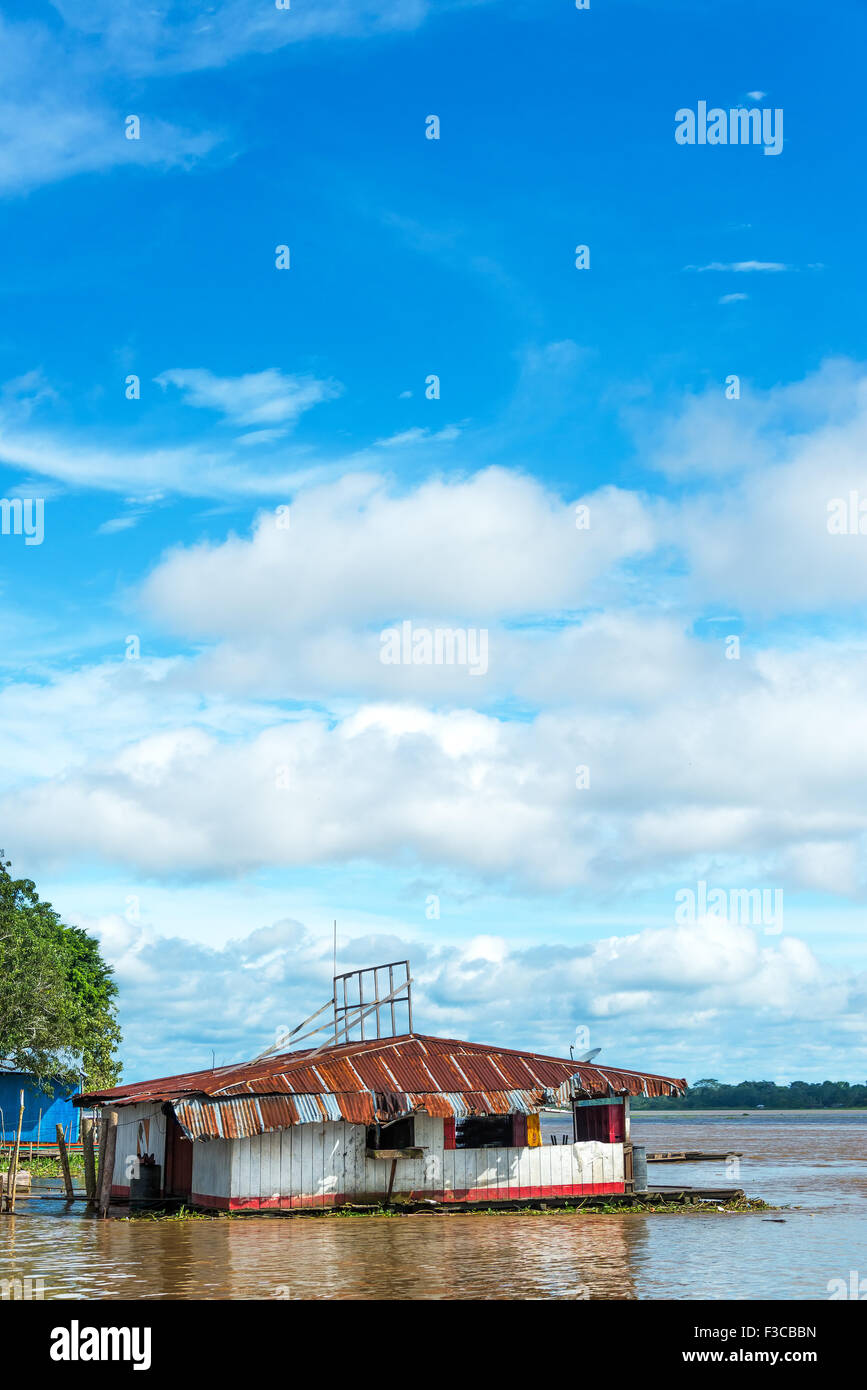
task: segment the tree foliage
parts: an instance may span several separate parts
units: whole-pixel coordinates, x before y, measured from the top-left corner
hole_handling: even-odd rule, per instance
[[[704,1078],[693,1083],[681,1098],[636,1098],[631,1102],[634,1109],[694,1110],[699,1109],[750,1109],[761,1106],[768,1110],[779,1109],[831,1109],[867,1107],[867,1085],[828,1081],[819,1082],[794,1081],[784,1087],[770,1081],[744,1081],[740,1083],[724,1083],[712,1078]]]
[[[10,877],[10,866],[0,851],[0,1059],[4,1064],[34,1075],[42,1082],[55,1077],[77,1086],[83,1072],[85,1087],[102,1087],[115,1084],[121,1076],[116,1054],[122,1036],[115,1017],[117,989],[110,968],[102,959],[97,941],[80,928],[65,926],[51,905],[41,900],[32,881]]]

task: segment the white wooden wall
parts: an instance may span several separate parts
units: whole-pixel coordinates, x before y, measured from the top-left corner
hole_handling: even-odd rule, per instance
[[[231,1194],[232,1150],[240,1143],[250,1141],[238,1141],[213,1140],[209,1141],[193,1141],[192,1190],[192,1200],[212,1199],[211,1205],[228,1207]],[[272,1136],[267,1135],[261,1137],[269,1140]]]
[[[114,1166],[112,1178],[112,1189],[121,1189],[124,1193],[128,1191],[130,1183],[128,1159],[138,1154],[139,1121],[149,1120],[147,1143],[140,1151],[154,1154],[156,1161],[164,1170],[166,1118],[152,1102],[138,1104],[117,1107],[118,1123]],[[104,1108],[101,1113],[103,1120],[108,1111]]]
[[[392,1162],[366,1158],[366,1128],[337,1121],[302,1125],[245,1139],[193,1142],[192,1200],[220,1207],[285,1208],[332,1205],[342,1201],[375,1202],[385,1197]],[[490,1201],[623,1190],[623,1146],[595,1142],[523,1148],[443,1150],[443,1120],[419,1114],[415,1118],[415,1146],[426,1149],[423,1159],[398,1161],[392,1197]],[[118,1107],[118,1134],[112,1186],[116,1196],[127,1194],[130,1180],[127,1158],[136,1155],[140,1120],[150,1120],[147,1148],[165,1171],[165,1116],[151,1103]]]
[[[421,1160],[398,1160],[393,1196],[464,1200],[516,1200],[597,1190],[623,1190],[623,1146],[595,1142],[527,1148],[443,1150],[443,1120],[418,1114],[415,1123],[415,1144],[428,1150]],[[258,1207],[324,1206],[344,1201],[374,1202],[386,1195],[391,1161],[367,1159],[365,1127],[332,1122],[298,1125],[282,1131],[231,1141],[231,1205]],[[224,1142],[195,1143],[193,1192],[200,1198],[212,1195],[222,1206],[226,1196],[225,1186],[211,1193],[203,1185],[205,1168],[198,1168],[200,1150],[223,1150]],[[214,1182],[224,1183],[226,1172],[216,1151],[210,1158]]]

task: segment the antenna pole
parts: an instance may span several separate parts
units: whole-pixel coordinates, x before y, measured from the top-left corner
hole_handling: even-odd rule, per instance
[[[409,963],[407,960],[406,965],[406,983],[407,999],[408,1019],[409,1033],[413,1034],[412,1006],[411,995],[411,979],[409,971]]]
[[[333,927],[333,977],[332,990],[334,1010],[334,1040],[336,1045],[339,1041],[337,1004],[337,983],[336,979],[337,973],[336,969],[337,959],[337,922],[334,918]]]

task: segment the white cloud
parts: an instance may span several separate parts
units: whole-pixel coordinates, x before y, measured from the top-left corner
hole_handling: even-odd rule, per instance
[[[766,262],[753,260],[734,262],[713,262],[703,265],[688,265],[684,269],[699,272],[726,272],[741,273],[764,272],[780,272],[792,269],[787,264],[778,262]]]
[[[167,9],[143,9],[133,0],[51,0],[71,31],[77,31],[97,46],[104,60],[130,73],[188,72],[222,66],[246,55],[271,52],[292,44],[319,37],[363,37],[393,30],[411,30],[422,24],[430,11],[428,0],[316,0],[315,4],[280,10],[272,3],[252,7],[246,0],[217,0],[205,11],[192,0],[183,0]]]
[[[210,153],[220,141],[217,132],[184,130],[150,113],[146,105],[139,113],[143,122],[143,139],[126,140],[123,119],[113,103],[100,96],[104,74],[94,67],[93,55],[87,46],[77,45],[67,32],[33,22],[15,23],[0,15],[0,192],[16,193],[72,175],[117,167],[184,167]]]
[[[662,504],[609,488],[589,496],[590,530],[576,530],[572,504],[529,477],[497,468],[400,489],[382,478],[356,474],[297,493],[288,531],[263,514],[250,537],[173,551],[156,567],[141,596],[153,644],[162,624],[186,635],[201,654],[165,662],[117,663],[35,684],[6,684],[0,700],[8,747],[1,809],[14,833],[6,849],[37,868],[89,858],[161,880],[362,864],[462,877],[467,883],[559,894],[665,893],[703,878],[722,886],[777,886],[859,899],[865,892],[867,743],[861,718],[867,659],[859,644],[810,639],[797,650],[760,649],[745,631],[740,661],[726,661],[723,640],[736,618],[720,618],[707,641],[689,633],[695,602],[785,605],[797,609],[866,592],[859,537],[827,537],[821,497],[858,483],[867,432],[867,383],[857,364],[831,363],[804,381],[726,401],[721,391],[682,404],[676,429],[656,440],[655,464],[677,473],[720,418],[731,420],[730,457],[680,499]],[[402,616],[490,626],[491,667],[483,682],[456,668],[386,668],[379,660],[378,627]],[[683,1009],[683,1019],[729,1007],[742,961],[752,961],[754,1007],[789,1007],[801,986],[824,990],[809,959],[760,936],[754,952],[736,931],[719,947],[721,1004],[709,992]],[[591,1008],[610,1020],[659,1007],[651,954],[645,970],[633,975],[615,957],[599,974]],[[839,551],[811,550],[810,524]],[[673,575],[658,556],[670,548],[679,559]],[[590,768],[590,788],[575,786],[578,766]],[[460,1021],[460,1006],[450,1003],[449,1028]],[[654,949],[684,950],[672,936]],[[697,955],[682,978],[704,967]],[[739,983],[743,1008],[752,987]]]
[[[117,517],[111,518],[100,524],[96,533],[102,535],[110,535],[134,528],[141,518],[141,513],[128,513]]]
[[[134,486],[138,495],[173,493],[179,496],[229,498],[235,497],[264,498],[290,495],[297,487],[332,470],[336,465],[311,465],[306,455],[300,455],[295,468],[285,450],[269,458],[267,466],[251,467],[248,458],[241,458],[223,446],[210,447],[204,443],[179,446],[129,448],[24,424],[20,420],[0,415],[0,460],[9,465],[76,487],[93,488],[128,495]]]
[[[414,427],[390,436],[375,440],[374,447],[381,447],[390,448],[425,442],[438,443],[448,443],[460,438],[461,430],[455,426],[449,426],[437,431],[432,431],[426,427]]]
[[[658,650],[665,677],[630,688],[631,645],[627,639],[607,653],[589,646],[568,708],[555,707],[530,719],[508,720],[465,707],[438,711],[400,699],[365,703],[344,713],[277,715],[268,705],[217,700],[204,704],[186,662],[161,663],[149,671],[132,662],[42,688],[10,686],[1,695],[0,714],[19,752],[7,770],[1,807],[15,831],[6,849],[44,865],[63,863],[84,854],[143,874],[222,876],[264,868],[396,860],[544,889],[672,886],[709,878],[734,886],[804,887],[857,896],[864,892],[863,854],[867,825],[861,791],[867,772],[867,742],[860,715],[867,656],[852,650],[844,662],[823,649],[728,663],[719,648],[700,643],[701,681],[689,673],[690,648]],[[620,688],[607,680],[606,663],[624,670]],[[575,787],[578,766],[590,768],[590,788]],[[63,736],[45,742],[44,727],[63,728]]]
[[[728,398],[724,378],[697,395],[688,393],[667,405],[665,411],[653,416],[632,411],[628,416],[642,451],[650,449],[652,466],[667,476],[745,474],[790,460],[798,449],[810,449],[829,429],[854,423],[867,411],[867,368],[848,359],[829,359],[804,379],[762,390],[745,378],[740,379],[740,397]]]
[[[236,425],[269,426],[292,424],[305,412],[317,404],[336,398],[342,389],[338,382],[318,379],[311,375],[287,375],[274,368],[235,377],[219,377],[202,368],[171,368],[154,378],[161,387],[173,386],[181,391],[184,402],[188,405],[217,412]],[[259,440],[265,433],[270,441],[283,432],[271,429],[257,431]]]
[[[689,575],[689,603],[694,607],[710,601],[736,604],[750,612],[810,614],[831,607],[844,612],[867,598],[866,534],[833,534],[828,527],[830,506],[836,500],[848,508],[851,493],[857,499],[865,497],[863,463],[867,440],[867,371],[856,363],[832,360],[803,380],[761,392],[742,381],[740,399],[726,399],[724,383],[688,400],[657,436],[648,435],[654,465],[672,478],[705,478],[704,486],[667,509],[667,523],[660,518],[660,527],[683,554]]]
[[[314,38],[363,37],[394,31],[411,31],[424,23],[431,6],[424,0],[317,0],[315,5],[279,10],[270,2],[250,6],[247,0],[219,0],[204,10],[190,0],[168,6],[142,6],[134,0],[53,0],[54,15],[48,24],[32,18],[19,23],[0,16],[0,192],[17,193],[73,175],[138,165],[160,168],[188,167],[208,155],[222,142],[221,133],[205,129],[185,130],[156,116],[142,79],[224,66],[250,54],[263,54]],[[138,81],[134,112],[142,119],[142,139],[127,141],[116,103],[117,84],[129,89],[130,77]]]
[[[94,108],[71,108],[61,97],[56,106],[49,103],[0,102],[0,191],[19,193],[42,184],[79,174],[121,167],[186,168],[214,150],[220,140],[216,133],[187,131],[155,118],[148,121],[147,140],[127,141],[116,114]]]
[[[640,499],[613,488],[603,488],[587,500],[591,510],[590,529],[576,529],[574,508],[530,477],[491,467],[468,478],[430,479],[408,492],[398,492],[374,475],[357,474],[299,492],[293,504],[290,528],[281,528],[273,514],[260,515],[252,540],[232,538],[223,543],[173,551],[154,571],[145,588],[145,600],[162,621],[178,631],[217,636],[288,632],[304,627],[320,631],[323,619],[348,624],[418,616],[526,614],[581,603],[594,579],[623,558],[654,546],[654,525]]]
[[[588,1030],[592,1045],[603,1048],[599,1062],[695,1078],[709,1074],[735,1080],[754,1074],[822,1079],[829,1042],[845,1051],[853,1077],[863,1068],[864,1044],[857,1040],[864,982],[821,964],[802,940],[790,936],[770,943],[751,930],[715,922],[685,930],[662,927],[567,947],[538,943],[528,947],[480,936],[456,952],[431,939],[408,938],[399,930],[386,941],[343,931],[338,944],[343,965],[372,963],[382,951],[411,959],[416,1030],[567,1055],[578,1025]],[[127,1080],[210,1066],[212,1047],[218,1064],[251,1058],[330,996],[331,942],[290,917],[236,938],[220,950],[157,934],[153,927],[115,916],[77,921],[98,935],[121,984]]]

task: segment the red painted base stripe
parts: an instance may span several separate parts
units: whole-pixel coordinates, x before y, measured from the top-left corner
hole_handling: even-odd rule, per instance
[[[622,1182],[594,1184],[514,1187],[505,1189],[498,1187],[432,1191],[428,1190],[395,1193],[395,1196],[411,1201],[433,1200],[441,1203],[456,1202],[482,1203],[494,1201],[522,1201],[557,1197],[562,1198],[624,1193],[626,1185]],[[368,1193],[349,1195],[339,1194],[259,1197],[216,1197],[193,1193],[192,1201],[197,1205],[228,1210],[297,1210],[338,1206],[348,1202],[371,1206],[377,1199],[376,1194]]]
[[[504,1200],[518,1200],[543,1199],[549,1197],[567,1198],[625,1192],[625,1185],[622,1181],[610,1183],[573,1185],[531,1186],[504,1189],[499,1187],[485,1188],[456,1189],[442,1194],[438,1199],[445,1202],[452,1201],[480,1202]],[[420,1193],[417,1195],[422,1198],[432,1194]]]

